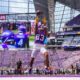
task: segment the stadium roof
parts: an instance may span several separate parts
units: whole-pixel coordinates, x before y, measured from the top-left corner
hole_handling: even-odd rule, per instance
[[[55,3],[56,1],[61,3],[73,9],[80,11],[80,0],[54,0]],[[34,2],[36,10],[39,9],[41,9],[44,13],[45,11],[46,16],[47,15],[48,7],[48,0],[34,0]]]
[[[75,17],[71,20],[66,23],[66,24],[64,25],[73,27],[77,26],[75,27],[80,26],[80,13],[79,15]]]
[[[80,0],[54,0],[57,1],[67,6],[68,6],[73,9],[80,11]]]

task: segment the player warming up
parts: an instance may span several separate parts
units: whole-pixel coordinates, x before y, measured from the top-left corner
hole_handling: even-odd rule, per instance
[[[42,53],[44,57],[44,67],[45,65],[46,69],[49,69],[49,58],[47,49],[45,48],[46,44],[47,34],[47,30],[46,17],[44,17],[43,12],[39,10],[38,10],[36,14],[37,15],[35,19],[35,44],[33,48],[32,55],[31,53],[31,58],[29,66],[30,67],[29,71],[30,75],[32,73],[32,69],[34,62],[36,56],[37,56],[39,50],[40,52],[41,53]]]
[[[24,25],[20,25],[18,29],[19,33],[18,31],[18,34],[16,34],[15,39],[15,46],[18,48],[25,48],[26,46],[27,43],[27,48],[29,48],[29,44],[28,46],[29,42],[28,41],[29,37],[28,39],[28,34],[26,34],[26,27]]]
[[[1,35],[2,44],[0,45],[0,49],[2,45],[3,48],[15,48],[15,47],[14,43],[15,45],[14,34],[13,32],[9,30],[5,30]]]

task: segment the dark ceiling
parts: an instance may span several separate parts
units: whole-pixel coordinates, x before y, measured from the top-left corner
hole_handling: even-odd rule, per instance
[[[79,11],[80,11],[80,0],[53,0],[56,2],[57,1],[65,5],[71,7],[69,8],[75,9]],[[34,0],[34,2],[38,5],[40,5],[37,3],[43,4],[40,6],[45,7],[46,6],[45,10],[47,7],[47,0]],[[38,7],[38,8],[39,8],[40,7]]]

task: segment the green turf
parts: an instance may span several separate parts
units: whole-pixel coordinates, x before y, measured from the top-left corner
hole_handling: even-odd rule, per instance
[[[14,33],[17,33],[19,31],[17,30],[13,30]]]
[[[31,35],[29,38],[30,41],[34,41],[34,35]]]

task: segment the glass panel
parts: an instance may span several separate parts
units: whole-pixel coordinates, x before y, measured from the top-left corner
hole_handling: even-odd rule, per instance
[[[8,6],[8,2],[0,1],[0,6]]]
[[[9,11],[10,9],[10,13],[27,13],[27,9],[15,8],[10,8]]]
[[[28,0],[8,0],[10,1],[14,2],[12,1],[17,2],[28,2]]]
[[[29,4],[29,8],[31,8],[35,9],[34,4]]]
[[[29,13],[35,13],[35,9],[29,9]]]
[[[16,7],[23,8],[27,8],[28,4],[24,3],[22,3],[10,2],[10,7]]]
[[[0,7],[0,13],[8,13],[8,7]]]

